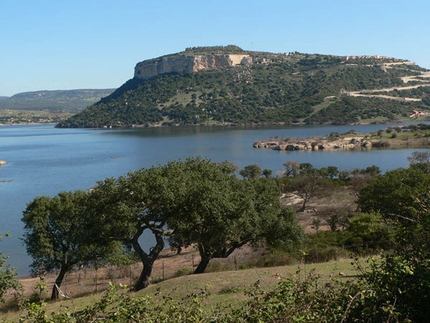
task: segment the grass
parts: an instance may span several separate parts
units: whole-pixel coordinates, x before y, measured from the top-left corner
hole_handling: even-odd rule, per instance
[[[147,288],[134,294],[136,296],[164,297],[168,296],[178,301],[191,293],[197,293],[203,289],[207,288],[209,295],[205,302],[205,306],[212,307],[221,304],[227,304],[240,306],[241,301],[245,299],[244,292],[258,281],[263,289],[270,290],[278,283],[280,278],[284,277],[288,277],[292,275],[298,279],[304,279],[305,275],[314,269],[317,274],[321,275],[322,282],[327,281],[333,277],[338,277],[348,279],[355,276],[357,272],[350,259],[342,259],[341,261],[313,264],[303,264],[266,268],[255,268],[242,270],[207,273],[196,275],[187,275],[170,279],[151,285]],[[53,302],[49,301],[47,305],[46,313],[58,313],[66,310],[73,311],[82,309],[92,304],[101,298],[101,293],[84,296],[74,299],[64,299]],[[0,315],[0,319],[6,322],[18,322],[21,312],[11,312]]]

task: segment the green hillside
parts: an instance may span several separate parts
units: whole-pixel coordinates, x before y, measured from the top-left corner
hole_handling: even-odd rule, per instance
[[[242,65],[201,71],[193,73],[179,73],[163,74],[147,80],[132,78],[111,94],[77,114],[58,124],[57,127],[118,127],[172,125],[279,123],[286,124],[350,124],[376,121],[385,122],[408,118],[412,110],[430,111],[430,80],[428,71],[408,61],[391,58],[372,56],[353,57],[298,53],[278,54],[244,51],[234,45],[225,47],[188,48],[185,52],[166,56],[202,54],[223,51],[247,54],[253,58],[253,65]]]
[[[59,111],[76,113],[95,103],[100,100],[100,99],[109,95],[115,90],[113,89],[78,89],[76,90],[66,90],[44,91],[40,91],[24,92],[16,94],[10,97],[0,97],[0,109],[17,110],[33,110],[31,111],[44,110],[54,112],[59,112]]]

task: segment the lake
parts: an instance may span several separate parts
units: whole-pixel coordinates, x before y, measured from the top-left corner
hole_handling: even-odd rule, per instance
[[[112,130],[90,129],[57,129],[52,125],[0,126],[0,160],[8,161],[5,166],[0,167],[0,233],[10,232],[12,236],[0,242],[0,248],[9,258],[8,263],[17,268],[20,277],[28,275],[31,258],[27,255],[21,240],[23,225],[20,220],[28,202],[41,195],[53,196],[62,191],[85,190],[95,185],[97,181],[110,177],[118,177],[131,171],[176,159],[183,159],[189,156],[200,156],[210,158],[216,162],[227,160],[237,165],[240,169],[251,164],[259,164],[262,169],[271,169],[274,175],[283,171],[283,162],[291,160],[301,163],[307,162],[318,168],[333,165],[342,170],[348,170],[375,165],[380,167],[382,171],[408,166],[407,158],[415,149],[398,150],[342,151],[332,152],[278,151],[262,149],[255,149],[251,146],[255,140],[273,137],[308,137],[318,135],[324,136],[332,132],[344,133],[353,129],[358,132],[365,133],[384,129],[390,125],[332,126],[304,127],[253,127],[249,128],[201,127],[183,127]]]

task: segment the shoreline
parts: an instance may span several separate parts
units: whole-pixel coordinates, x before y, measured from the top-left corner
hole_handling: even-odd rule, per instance
[[[430,147],[430,132],[428,129],[422,130],[410,130],[406,127],[399,127],[396,131],[391,128],[387,128],[384,135],[383,130],[379,130],[378,133],[363,134],[352,132],[344,134],[331,134],[325,137],[291,138],[284,138],[278,139],[272,138],[265,140],[256,140],[253,144],[253,148],[262,149],[268,149],[282,151],[340,151],[353,150],[357,151],[361,150],[365,151],[371,149],[422,149]]]

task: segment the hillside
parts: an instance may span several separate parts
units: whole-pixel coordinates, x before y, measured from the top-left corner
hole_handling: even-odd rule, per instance
[[[424,116],[430,109],[430,72],[406,60],[377,56],[341,56],[295,53],[278,54],[262,52],[245,51],[236,46],[230,46],[188,48],[183,52],[137,63],[133,77],[111,94],[74,116],[58,124],[57,127],[130,127],[135,126],[237,124],[273,123],[290,124],[349,124],[373,122],[391,122],[409,117],[412,110],[419,110]]]
[[[0,109],[19,110],[45,110],[55,112],[61,111],[66,112],[78,112],[95,103],[100,100],[100,99],[109,95],[115,90],[113,89],[78,89],[74,90],[37,91],[19,93],[9,97],[0,97]]]

